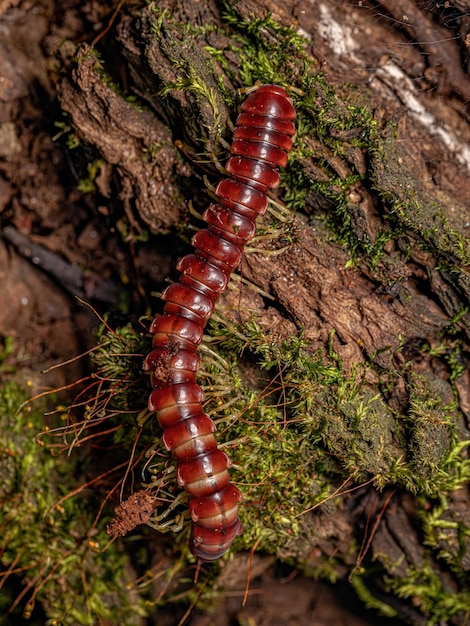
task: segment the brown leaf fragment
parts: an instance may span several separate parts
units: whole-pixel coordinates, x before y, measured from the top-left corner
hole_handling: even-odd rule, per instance
[[[114,509],[115,517],[109,525],[107,525],[106,530],[111,537],[124,536],[139,525],[144,524],[148,522],[157,504],[158,500],[144,489],[133,494]]]

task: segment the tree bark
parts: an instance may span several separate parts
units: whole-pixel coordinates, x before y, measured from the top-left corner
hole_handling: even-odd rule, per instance
[[[299,210],[288,226],[289,239],[270,237],[264,251],[246,254],[241,270],[244,277],[274,300],[275,304],[249,287],[225,295],[222,300],[226,317],[235,324],[255,317],[262,332],[274,342],[286,341],[302,332],[308,356],[329,349],[341,365],[345,378],[364,371],[360,399],[375,417],[352,429],[345,405],[333,410],[330,400],[339,387],[330,387],[323,405],[317,388],[311,411],[325,439],[324,448],[336,461],[336,482],[374,483],[385,490],[371,501],[376,488],[371,484],[342,499],[334,511],[303,515],[301,536],[272,550],[307,570],[321,571],[320,564],[340,553],[334,575],[351,575],[359,593],[370,604],[415,623],[462,623],[463,608],[444,609],[446,593],[464,602],[470,567],[470,530],[467,452],[456,442],[467,439],[470,414],[470,247],[469,120],[470,82],[468,77],[469,31],[466,3],[426,3],[413,0],[333,3],[328,0],[210,2],[168,1],[122,12],[115,32],[100,42],[101,61],[84,45],[67,67],[57,93],[80,138],[95,146],[104,161],[100,183],[106,189],[112,172],[118,173],[120,197],[135,227],[163,234],[180,227],[190,199],[198,209],[205,207],[203,175],[218,178],[214,158],[224,152],[221,140],[229,138],[237,90],[258,79],[270,82],[272,75],[260,76],[263,53],[265,68],[275,68],[299,103],[299,137],[281,194]],[[108,80],[110,40],[128,74],[118,88]],[[305,38],[303,47],[292,46],[282,68],[269,63],[269,46],[276,55],[296,31]],[[419,488],[416,477],[390,479],[400,463],[430,485]],[[381,573],[374,578],[372,562],[380,563]],[[131,94],[137,96],[140,107],[126,101]],[[435,485],[444,485],[440,499]],[[241,41],[253,41],[252,51]],[[432,584],[441,591],[431,596]]]

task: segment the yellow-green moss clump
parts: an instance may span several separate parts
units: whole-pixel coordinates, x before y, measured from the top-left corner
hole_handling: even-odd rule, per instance
[[[16,382],[6,382],[0,391],[0,497],[2,504],[0,511],[2,544],[1,556],[2,582],[0,593],[0,614],[11,623],[20,623],[22,614],[31,618],[30,624],[69,625],[95,625],[100,618],[116,624],[137,624],[140,617],[146,614],[144,599],[131,592],[128,558],[119,544],[110,545],[103,551],[109,540],[102,525],[93,525],[99,504],[90,497],[90,492],[66,499],[62,499],[84,481],[76,454],[59,456],[37,444],[36,435],[45,428],[44,407],[40,402],[25,404],[27,389]]]

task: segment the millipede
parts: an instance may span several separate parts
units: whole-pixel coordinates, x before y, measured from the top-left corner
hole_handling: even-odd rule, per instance
[[[187,491],[192,522],[190,544],[191,553],[202,561],[212,561],[222,556],[241,532],[238,510],[241,492],[229,479],[230,458],[217,446],[215,424],[203,410],[204,394],[196,379],[200,363],[197,351],[203,337],[203,331],[214,310],[217,299],[227,286],[231,274],[240,263],[245,245],[255,236],[257,216],[265,214],[268,206],[267,192],[280,184],[279,167],[285,167],[295,132],[295,112],[292,100],[284,88],[274,85],[261,85],[248,94],[241,106],[241,111],[236,121],[229,159],[225,167],[228,176],[219,182],[214,192],[217,199],[202,215],[208,227],[196,233],[192,240],[193,251],[178,262],[179,281],[166,288],[162,295],[163,313],[154,319],[150,327],[153,338],[153,348],[144,361],[144,370],[150,373],[152,389],[149,399],[149,409],[155,412],[163,433],[163,444],[176,460],[178,484]]]

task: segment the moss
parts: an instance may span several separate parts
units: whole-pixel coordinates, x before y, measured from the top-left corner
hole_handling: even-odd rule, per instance
[[[470,478],[470,463],[463,453],[468,442],[457,440],[453,407],[445,405],[433,385],[414,372],[406,370],[409,408],[405,415],[396,415],[367,384],[367,369],[364,365],[346,376],[339,358],[330,347],[312,354],[301,336],[280,343],[270,340],[254,321],[234,326],[217,314],[211,322],[211,334],[217,338],[217,351],[203,350],[200,380],[207,397],[206,409],[218,424],[218,440],[234,461],[232,477],[245,495],[240,512],[244,530],[232,550],[254,549],[274,554],[315,576],[333,581],[354,564],[358,548],[354,542],[341,546],[334,555],[321,554],[314,565],[305,555],[322,542],[321,518],[339,513],[344,499],[338,495],[343,484],[358,485],[372,480],[379,488],[398,487],[418,495],[421,506],[421,523],[430,550],[461,573],[459,564],[469,528],[462,521],[445,519],[446,500]],[[146,411],[147,383],[140,373],[142,336],[129,326],[116,331],[104,328],[100,334],[100,347],[94,358],[99,367],[99,395],[104,401],[89,402],[90,417],[107,413],[124,427],[115,431],[114,442],[138,455],[144,452],[145,484],[164,498],[150,523],[158,531],[178,531],[172,545],[178,572],[194,561],[187,547],[189,527],[183,496],[176,484],[174,468],[155,431],[154,418]],[[356,569],[354,586],[369,605],[389,614],[368,588],[369,568]],[[202,603],[214,597],[216,565],[202,588],[182,592],[182,599],[189,603],[195,594]],[[256,385],[239,364],[239,353],[249,350],[261,366]],[[412,576],[409,570],[390,581],[390,591],[405,596]],[[441,543],[444,530],[447,543]]]
[[[158,43],[159,52],[171,68],[164,85],[157,87],[159,95],[165,98],[171,96],[178,100],[178,92],[182,91],[189,95],[189,109],[185,110],[186,125],[185,132],[190,136],[197,139],[209,155],[214,155],[216,151],[215,147],[222,134],[225,121],[224,113],[225,109],[218,87],[220,83],[214,63],[209,53],[210,46],[207,50],[207,55],[201,55],[200,44],[201,30],[193,28],[186,23],[177,22],[164,11],[160,11],[155,5],[149,27]]]
[[[390,618],[396,617],[398,613],[393,607],[377,598],[371,592],[363,576],[359,574],[354,574],[350,580],[351,584],[360,599],[366,608],[377,610],[378,613]]]
[[[96,186],[95,181],[100,172],[100,169],[103,163],[103,159],[97,159],[87,165],[88,172],[88,176],[84,179],[80,180],[77,186],[78,190],[84,193],[92,192],[96,192]]]
[[[272,342],[252,321],[236,328],[213,323],[214,335],[225,338],[220,346],[226,360],[233,359],[236,353],[246,348],[258,355],[260,365],[276,377],[280,371],[279,386],[275,383],[248,397],[239,381],[231,390],[235,402],[224,409],[231,424],[235,413],[240,410],[239,423],[233,423],[225,436],[239,443],[230,454],[244,470],[239,478],[248,504],[242,510],[245,533],[238,543],[248,548],[256,543],[263,550],[285,555],[294,538],[297,543],[297,560],[307,542],[314,542],[315,529],[302,519],[302,513],[311,509],[335,511],[336,505],[331,495],[342,481],[351,480],[357,484],[371,479],[380,488],[397,486],[414,494],[436,497],[453,493],[469,480],[469,461],[464,453],[468,441],[460,441],[457,436],[455,407],[444,403],[437,390],[420,375],[407,370],[407,386],[410,407],[405,415],[398,415],[387,406],[379,394],[373,392],[365,383],[367,371],[363,368],[345,376],[341,363],[331,351],[311,355],[300,337],[278,344]],[[226,397],[230,388],[228,380],[225,385]],[[251,477],[248,485],[242,475]]]
[[[410,461],[416,475],[423,479],[423,489],[429,488],[439,492],[438,476],[443,464],[443,460],[448,456],[451,444],[453,419],[449,410],[442,406],[442,402],[433,391],[429,382],[424,376],[417,374],[410,370],[407,377],[407,387],[409,402],[409,408],[407,416],[407,420],[409,427],[409,435],[407,444],[410,455]]]
[[[294,66],[293,59],[302,60],[302,50],[306,40],[297,34],[294,27],[285,27],[277,23],[270,14],[260,17],[243,18],[237,11],[236,7],[227,2],[223,2],[224,10],[222,14],[225,23],[231,27],[231,31],[226,31],[231,37],[232,42],[226,49],[239,57],[239,78],[243,85],[251,86],[258,81],[264,83],[272,83],[285,85],[292,81],[294,72],[298,72],[299,68]]]
[[[227,337],[223,347],[238,351],[249,345],[251,351],[261,355],[261,366],[274,372],[282,370],[282,397],[291,422],[297,426],[293,436],[298,437],[298,432],[307,433],[306,446],[310,452],[317,450],[318,455],[333,468],[344,477],[353,475],[357,481],[372,479],[380,488],[397,483],[411,492],[428,492],[431,468],[441,471],[450,457],[450,442],[453,438],[454,422],[451,416],[447,415],[438,397],[429,390],[426,396],[424,390],[416,385],[410,389],[411,409],[405,420],[398,420],[379,394],[365,385],[366,369],[356,370],[346,377],[340,362],[334,355],[321,352],[312,357],[299,337],[278,345],[269,340],[253,320],[237,330],[236,334]],[[405,422],[409,424],[410,458],[403,446],[403,433],[400,428]],[[268,463],[273,463],[274,456],[263,455]],[[217,335],[223,335],[224,329],[217,326]],[[289,437],[289,432],[283,428],[284,436]],[[421,410],[422,422],[417,418]],[[233,330],[229,325],[227,333]],[[316,461],[312,458],[312,468]],[[438,483],[437,490],[443,486]]]
[[[147,110],[147,106],[143,99],[133,93],[128,93],[121,84],[118,83],[108,70],[107,63],[97,48],[89,46],[85,47],[80,47],[77,56],[71,58],[71,61],[76,64],[90,62],[92,66],[93,71],[110,90],[124,100],[129,106],[137,111],[143,111]]]
[[[470,262],[470,238],[451,226],[441,207],[425,199],[417,181],[405,166],[392,136],[393,128],[389,127],[387,136],[377,145],[377,150],[371,151],[371,167],[370,176],[372,185],[377,191],[383,202],[383,212],[393,225],[405,234],[410,246],[417,246],[431,253],[435,260],[435,269],[440,272],[445,281],[451,283],[454,289],[462,294],[463,304],[457,300],[449,304],[452,316],[468,327],[467,305],[470,292],[467,273],[465,268]]]
[[[76,487],[78,460],[57,455],[38,445],[34,437],[44,426],[43,410],[39,404],[25,404],[26,394],[24,387],[14,382],[6,382],[0,393],[0,457],[2,480],[0,491],[2,502],[1,514],[3,581],[9,590],[17,579],[24,585],[18,589],[17,596],[0,595],[1,609],[12,617],[22,615],[34,617],[44,612],[48,624],[94,625],[97,619],[106,619],[115,623],[131,624],[134,616],[146,613],[143,599],[129,594],[125,584],[133,585],[127,572],[127,557],[116,543],[105,548],[109,540],[102,529],[93,526],[94,510],[80,496],[59,501]]]
[[[279,26],[268,16],[252,20],[241,18],[233,8],[228,8],[226,18],[236,35],[227,32],[228,42],[226,51],[238,57],[239,73],[232,79],[246,85],[252,85],[257,81],[281,84],[291,91],[298,115],[298,131],[288,170],[282,173],[282,182],[285,189],[284,200],[291,209],[303,209],[309,196],[316,194],[328,200],[328,212],[323,216],[333,237],[348,247],[354,259],[359,255],[372,258],[371,264],[376,265],[386,242],[397,234],[387,229],[378,233],[372,242],[364,232],[359,232],[355,222],[356,209],[351,205],[350,192],[365,176],[361,167],[359,172],[355,163],[362,151],[375,149],[377,141],[377,128],[369,110],[360,104],[354,103],[354,96],[347,99],[329,86],[320,72],[315,72],[303,51],[304,42],[292,29]],[[336,169],[341,159],[349,165]],[[305,163],[313,163],[314,167],[306,167]]]
[[[421,517],[425,544],[431,547],[437,558],[446,562],[462,584],[465,584],[465,576],[462,570],[463,561],[468,564],[470,543],[470,528],[466,522],[466,511],[453,512],[450,506],[452,499],[458,498],[458,494],[443,494],[433,502],[431,506],[428,500],[421,502]]]
[[[428,626],[445,623],[458,616],[458,623],[465,624],[470,616],[470,591],[465,588],[459,590],[451,589],[443,583],[442,579],[429,561],[418,568],[414,566],[408,567],[405,576],[388,581],[388,589],[401,598],[413,599],[413,603],[425,616]]]
[[[52,141],[56,141],[61,138],[65,137],[65,142],[68,150],[74,150],[80,146],[80,140],[73,130],[71,125],[67,122],[59,122],[55,121],[54,125],[59,131],[52,137]]]

